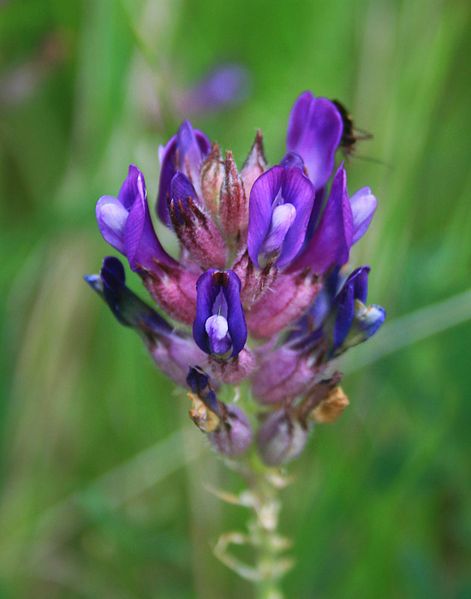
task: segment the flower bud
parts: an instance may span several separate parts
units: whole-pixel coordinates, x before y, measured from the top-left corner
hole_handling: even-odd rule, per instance
[[[308,356],[283,346],[278,348],[271,352],[266,350],[261,346],[258,357],[258,368],[252,378],[254,397],[260,402],[266,404],[277,404],[296,397],[304,393],[307,386],[313,381],[316,371]]]
[[[149,350],[156,365],[171,379],[181,385],[185,384],[188,368],[193,364],[207,365],[207,358],[203,352],[196,346],[191,338],[175,333],[159,339],[159,342],[149,347]]]
[[[224,179],[224,166],[221,158],[219,146],[217,144],[213,144],[211,151],[203,165],[201,171],[201,185],[203,202],[213,218],[217,216],[219,208],[219,199],[221,187]]]
[[[265,463],[270,466],[277,466],[288,462],[298,457],[303,450],[306,444],[308,436],[308,429],[302,424],[291,416],[287,410],[282,409],[270,414],[263,422],[258,430],[257,439],[257,445],[262,458]]]
[[[253,144],[241,171],[241,176],[247,198],[250,197],[252,187],[256,179],[266,170],[267,164],[264,153],[263,140],[262,132],[258,130]]]
[[[209,152],[211,145],[205,134],[200,131],[193,129],[190,121],[183,121],[176,135],[172,137],[165,147],[161,148],[159,154],[161,165],[161,169],[157,202],[157,211],[160,219],[168,227],[172,226],[169,210],[169,202],[171,195],[171,182],[176,173],[180,172],[184,174],[196,190],[196,194],[200,195],[200,171],[202,163]]]
[[[248,419],[242,410],[238,406],[231,405],[225,406],[226,412],[222,423],[216,430],[208,435],[210,442],[217,451],[227,456],[237,456],[245,452],[252,442],[252,430]]]
[[[232,268],[241,281],[241,300],[245,308],[248,310],[265,294],[274,283],[279,272],[276,266],[272,262],[268,262],[262,269],[256,268],[249,256],[248,251],[245,251],[238,259]]]
[[[200,208],[194,187],[183,174],[177,173],[171,181],[171,199],[169,205],[170,217],[176,234],[182,244],[188,251],[191,257],[203,268],[216,265],[222,268],[225,264],[227,252],[225,242],[219,230],[210,217]]]
[[[245,241],[247,229],[249,213],[248,198],[246,194],[231,151],[227,151],[224,166],[225,173],[220,195],[220,201],[219,210],[221,227],[225,233],[229,236],[239,245]]]

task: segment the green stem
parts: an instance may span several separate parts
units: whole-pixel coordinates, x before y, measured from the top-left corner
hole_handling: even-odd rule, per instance
[[[288,485],[290,481],[280,469],[266,466],[254,449],[244,460],[225,460],[225,465],[245,479],[248,488],[237,495],[223,491],[212,490],[221,500],[250,509],[252,513],[246,532],[231,531],[221,535],[214,548],[215,556],[240,576],[253,584],[256,599],[284,599],[280,586],[281,579],[292,567],[294,561],[282,554],[291,547],[290,541],[278,533],[279,513],[282,505],[279,496],[280,491]],[[240,545],[253,547],[255,551],[255,563],[249,564],[240,560],[231,549]],[[250,413],[251,401],[244,402],[244,394],[240,399],[246,412]]]
[[[290,562],[285,558],[280,557],[280,552],[287,547],[287,541],[278,534],[279,513],[281,504],[278,498],[278,493],[281,487],[285,485],[285,481],[281,484],[275,484],[276,479],[273,478],[273,472],[256,460],[252,465],[251,487],[256,500],[254,505],[255,519],[250,528],[254,544],[257,549],[257,556],[256,569],[259,573],[259,579],[255,581],[256,599],[282,599],[283,595],[279,586],[280,579],[290,566]]]
[[[278,533],[278,519],[281,503],[277,494],[290,482],[280,472],[262,465],[258,457],[254,456],[245,463],[226,461],[228,466],[243,476],[249,488],[238,495],[216,490],[211,490],[223,501],[248,508],[253,512],[247,527],[247,532],[230,531],[221,535],[214,548],[215,556],[240,576],[254,584],[255,599],[284,599],[279,585],[281,578],[293,565],[293,561],[281,554],[291,546],[289,541]],[[241,545],[254,547],[256,557],[254,565],[243,562],[232,552],[232,547]]]

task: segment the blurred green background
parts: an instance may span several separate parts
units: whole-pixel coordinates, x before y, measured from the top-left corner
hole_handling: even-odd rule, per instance
[[[350,191],[369,184],[380,200],[374,226],[356,250],[353,262],[372,265],[370,300],[387,308],[389,322],[377,337],[344,359],[345,385],[353,405],[336,424],[318,427],[304,456],[289,469],[298,480],[286,490],[282,530],[294,539],[297,564],[283,584],[289,598],[470,598],[471,469],[470,462],[471,212],[469,74],[471,4],[467,1],[393,0],[214,1],[8,0],[0,3],[0,248],[1,395],[0,410],[0,597],[34,597],[206,599],[250,597],[251,587],[214,559],[210,549],[220,532],[243,526],[243,509],[222,505],[205,490],[204,483],[235,489],[237,482],[222,472],[199,432],[187,422],[187,403],[154,368],[136,334],[121,327],[81,280],[84,273],[97,271],[103,256],[110,252],[97,231],[93,210],[98,195],[117,192],[130,161],[138,164],[146,174],[150,198],[155,197],[158,178],[157,148],[174,132],[180,116],[172,113],[172,97],[221,61],[238,61],[251,71],[251,94],[243,104],[220,113],[192,116],[193,123],[233,152],[241,165],[257,127],[264,130],[268,157],[273,163],[282,156],[288,112],[297,93],[310,88],[315,94],[339,98],[350,108],[359,126],[374,133],[374,139],[359,146],[358,153],[381,163],[354,158],[348,165]],[[131,285],[146,297],[137,279]]]

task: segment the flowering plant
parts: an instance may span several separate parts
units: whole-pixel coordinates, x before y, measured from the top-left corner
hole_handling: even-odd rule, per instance
[[[287,482],[277,468],[300,455],[315,424],[334,421],[349,403],[339,384],[342,376],[336,368],[337,356],[374,335],[385,319],[384,308],[367,304],[369,266],[347,270],[351,247],[366,233],[378,203],[367,186],[350,196],[347,189],[347,175],[343,164],[334,169],[336,151],[341,149],[344,124],[338,104],[305,91],[296,101],[289,117],[285,157],[270,168],[265,159],[262,136],[259,131],[240,172],[229,150],[222,159],[220,148],[187,121],[160,151],[161,169],[156,209],[160,221],[175,233],[180,245],[178,260],[164,249],[154,230],[148,205],[144,175],[132,164],[117,196],[102,196],[97,203],[96,216],[103,239],[127,258],[130,268],[139,275],[152,298],[166,315],[166,319],[126,287],[124,265],[115,257],[106,257],[99,275],[86,276],[87,283],[102,296],[119,322],[139,332],[157,366],[179,385],[186,387],[191,403],[190,416],[217,452],[246,477],[251,490],[231,501],[253,508],[256,517],[247,534],[233,533],[222,536],[215,549],[218,556],[241,575],[258,583],[263,597],[279,597],[275,584],[290,564],[278,556],[288,545],[276,532],[279,504],[275,492]],[[249,543],[259,548],[259,559],[255,567],[242,564],[228,552],[230,543]]]

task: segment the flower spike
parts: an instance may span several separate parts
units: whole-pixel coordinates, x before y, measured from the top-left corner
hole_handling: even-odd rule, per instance
[[[157,202],[158,215],[180,246],[172,257],[162,247],[150,219],[143,173],[132,164],[117,196],[102,196],[95,207],[98,224],[104,239],[127,258],[132,271],[137,272],[153,300],[159,305],[160,314],[126,287],[124,267],[117,258],[106,257],[99,275],[86,276],[86,281],[102,297],[120,323],[138,332],[158,367],[173,380],[186,388],[192,404],[189,414],[219,454],[237,458],[256,440],[256,447],[264,464],[276,468],[301,454],[315,423],[333,422],[349,403],[342,390],[336,361],[344,352],[375,335],[386,319],[383,307],[367,303],[369,266],[348,267],[352,247],[369,230],[378,202],[369,187],[363,187],[349,197],[346,170],[342,163],[334,172],[335,153],[345,142],[345,120],[335,103],[306,91],[297,98],[290,113],[284,157],[274,166],[267,163],[259,130],[241,170],[229,148],[221,148],[185,120],[159,154],[161,165]],[[215,98],[222,81],[237,87],[237,72],[221,72],[193,91],[199,102],[215,105],[228,99]],[[247,415],[234,403],[242,390],[250,387],[249,397],[240,401]],[[220,401],[233,395],[234,402]],[[176,328],[175,322],[183,323],[184,329]]]

